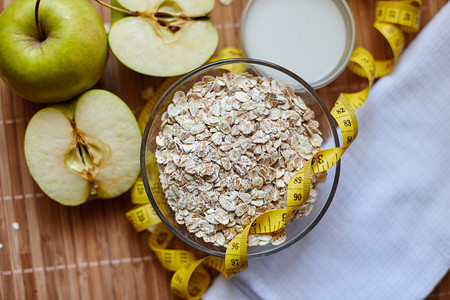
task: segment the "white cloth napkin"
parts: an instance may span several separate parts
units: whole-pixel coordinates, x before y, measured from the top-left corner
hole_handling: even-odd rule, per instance
[[[249,268],[229,281],[220,275],[205,294],[204,299],[418,299],[426,297],[450,268],[450,4],[446,4],[422,31],[402,54],[393,73],[379,80],[372,89],[366,102],[357,111],[359,134],[354,143],[342,157],[341,175],[336,195],[328,211],[316,227],[304,238],[286,250],[263,258],[251,259]]]

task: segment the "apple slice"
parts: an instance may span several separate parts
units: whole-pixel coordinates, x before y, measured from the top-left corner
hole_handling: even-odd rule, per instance
[[[115,198],[129,189],[137,178],[140,169],[139,158],[141,134],[135,117],[126,104],[114,94],[104,90],[92,90],[83,94],[79,98],[64,104],[55,105],[43,109],[36,113],[30,121],[26,129],[24,146],[27,164],[32,176],[44,193],[54,200],[66,205],[80,205],[89,199],[102,198]]]
[[[208,13],[214,8],[214,0],[149,0],[145,1],[131,0],[117,0],[118,4],[127,10],[131,15],[119,20],[115,20],[109,32],[109,45],[114,55],[126,66],[138,72],[148,75],[166,77],[184,74],[198,67],[207,61],[215,51],[218,43],[218,32],[209,20]]]

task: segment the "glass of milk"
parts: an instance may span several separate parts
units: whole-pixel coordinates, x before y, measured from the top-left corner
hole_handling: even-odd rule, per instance
[[[344,0],[250,0],[243,12],[240,23],[240,41],[243,52],[246,57],[265,60],[275,63],[288,69],[302,78],[315,89],[325,86],[339,76],[345,68],[353,50],[355,38],[355,27],[351,12]]]

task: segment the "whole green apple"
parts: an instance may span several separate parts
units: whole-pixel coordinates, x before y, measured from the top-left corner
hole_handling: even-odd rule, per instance
[[[14,0],[3,12],[0,16],[0,76],[7,84],[13,90],[22,97],[34,102],[45,103],[52,103],[65,101],[78,95],[94,86],[102,76],[107,61],[108,53],[107,35],[102,20],[92,5],[84,0],[42,0],[38,6],[38,23],[35,19],[36,0]]]

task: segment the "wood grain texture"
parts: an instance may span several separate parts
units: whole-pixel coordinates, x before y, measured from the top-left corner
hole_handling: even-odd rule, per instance
[[[0,251],[0,299],[176,299],[169,289],[171,273],[161,267],[147,245],[148,234],[134,232],[124,214],[131,206],[128,193],[112,200],[99,200],[90,202],[78,207],[64,207],[46,197],[31,178],[24,159],[23,142],[26,125],[35,112],[44,106],[25,101],[15,94],[0,79],[0,243],[4,244]],[[149,77],[134,72],[121,65],[111,53],[104,75],[96,86],[114,92],[129,105],[135,114],[139,113],[145,103],[141,93],[148,87],[157,88],[164,79]],[[356,28],[356,45],[368,48],[376,58],[390,57],[389,47],[372,27],[375,0],[347,0],[354,16]],[[220,38],[218,50],[228,46],[239,47],[238,29],[240,14],[247,0],[235,0],[231,6],[223,7],[217,2],[211,18],[219,30]],[[341,91],[352,92],[365,87],[366,82],[345,70],[334,82],[318,91],[330,108]],[[447,1],[443,0],[424,0],[421,27],[425,26]],[[429,299],[450,299],[450,274],[446,275],[431,293]],[[109,11],[95,2],[90,0],[107,25],[110,20]],[[191,249],[176,239],[172,247]],[[0,0],[1,12],[12,0]],[[19,230],[13,230],[12,222],[19,223]],[[408,35],[407,44],[413,39],[415,35]]]

